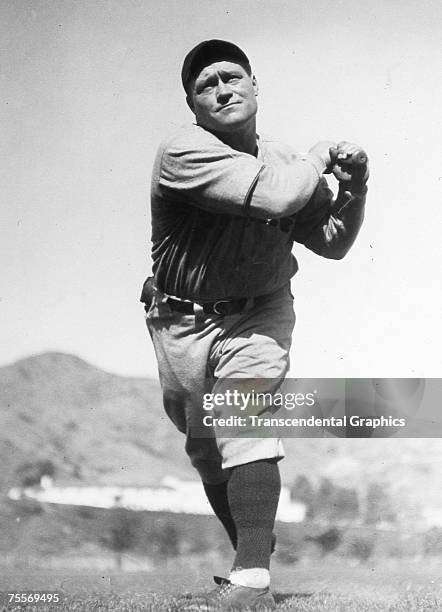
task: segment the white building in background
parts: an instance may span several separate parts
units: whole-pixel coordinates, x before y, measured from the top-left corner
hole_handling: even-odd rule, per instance
[[[12,500],[31,499],[44,503],[72,505],[104,508],[121,507],[138,511],[162,511],[185,514],[212,515],[213,513],[205,495],[202,485],[199,481],[183,481],[171,476],[166,476],[158,486],[141,487],[119,486],[56,486],[50,477],[44,476],[41,480],[40,486],[24,488],[17,487],[10,490],[7,496]],[[305,504],[290,500],[290,491],[286,486],[282,488],[276,519],[283,522],[301,522],[305,519],[306,509]]]

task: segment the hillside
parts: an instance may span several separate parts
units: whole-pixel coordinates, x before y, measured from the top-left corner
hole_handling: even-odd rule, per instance
[[[81,480],[91,483],[147,484],[158,482],[167,472],[186,477],[193,473],[181,459],[182,438],[170,425],[162,410],[161,395],[158,383],[152,380],[120,377],[97,369],[75,356],[57,353],[48,353],[21,360],[10,366],[0,368],[1,403],[0,408],[0,487],[4,489],[11,483],[16,467],[26,461],[51,460],[57,468],[57,478],[64,480]]]
[[[19,465],[36,459],[51,460],[57,468],[56,480],[109,484],[157,484],[166,473],[191,479],[197,476],[183,452],[183,437],[176,431],[163,412],[159,384],[154,380],[122,377],[105,372],[74,356],[58,353],[46,353],[21,360],[0,370],[0,490],[4,493],[14,480],[14,472]],[[284,482],[290,485],[298,474],[305,474],[316,485],[324,476],[343,486],[354,487],[363,493],[367,484],[374,481],[382,483],[396,502],[398,510],[410,517],[427,507],[442,508],[442,491],[439,485],[442,456],[442,441],[438,439],[372,439],[300,438],[285,440],[287,458],[280,464]]]

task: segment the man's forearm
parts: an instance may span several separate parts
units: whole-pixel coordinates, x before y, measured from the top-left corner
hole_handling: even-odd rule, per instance
[[[251,216],[262,218],[277,218],[289,216],[299,211],[309,202],[319,183],[326,168],[326,164],[318,156],[309,154],[287,166],[264,166],[260,173],[256,184],[251,194],[249,212]]]
[[[338,194],[329,211],[304,243],[309,249],[324,257],[331,259],[342,259],[350,249],[354,242],[358,234],[363,221],[364,216],[366,195],[367,190],[365,186],[359,190],[359,193],[353,194],[340,185]]]
[[[357,194],[352,193],[340,185],[337,197],[333,205],[327,224],[323,227],[324,239],[324,243],[322,255],[327,258],[338,259],[343,258],[350,249],[354,242],[358,234],[364,218],[367,188],[365,187]]]

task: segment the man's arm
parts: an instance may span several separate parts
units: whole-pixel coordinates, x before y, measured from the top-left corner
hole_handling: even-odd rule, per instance
[[[331,170],[339,183],[339,189],[337,197],[333,202],[333,195],[324,178],[310,203],[296,216],[293,238],[321,256],[332,259],[342,259],[354,243],[364,218],[364,210],[367,190],[366,183],[369,177],[369,171],[367,155],[357,145],[344,141],[330,151],[332,159],[331,164]]]
[[[363,221],[367,189],[365,185],[361,185],[359,189],[350,191],[346,183],[340,183],[337,199],[333,202],[333,195],[324,178],[310,203],[295,217],[295,225],[293,235],[294,240],[301,243],[314,252],[329,259],[342,259],[350,249],[356,238]]]
[[[263,166],[255,182],[250,191],[245,203],[245,211],[252,217],[269,219],[287,217],[301,211],[311,199],[320,182],[322,175],[327,170],[327,162],[320,156],[311,153],[295,160],[290,165]]]
[[[330,164],[329,148],[335,143],[325,142],[315,147],[304,158],[297,158],[287,165],[267,165],[250,154],[239,152],[226,145],[205,130],[170,141],[162,152],[159,168],[158,184],[161,190],[167,192],[168,196],[178,202],[189,203],[212,212],[261,218],[276,218],[289,216],[301,210],[311,199],[321,179],[323,173]]]

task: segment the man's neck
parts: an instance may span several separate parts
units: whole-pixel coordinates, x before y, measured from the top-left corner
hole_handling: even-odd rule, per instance
[[[256,124],[255,117],[251,122],[237,131],[227,132],[214,132],[215,135],[223,142],[232,148],[238,151],[247,153],[256,156],[257,150],[257,143]]]

